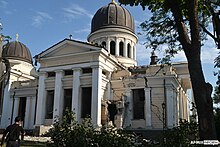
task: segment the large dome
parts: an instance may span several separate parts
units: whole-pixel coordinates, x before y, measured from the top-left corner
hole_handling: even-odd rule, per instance
[[[133,32],[134,32],[134,20],[129,11],[124,8],[113,1],[114,2],[109,3],[108,5],[101,8],[97,11],[92,20],[91,29],[91,33],[92,33],[100,29],[112,27],[111,28],[117,27],[115,28],[122,28],[127,29]]]
[[[13,41],[8,43],[3,46],[2,57],[5,57],[9,59],[13,59],[25,61],[32,64],[32,57],[29,49],[22,43],[18,41]]]

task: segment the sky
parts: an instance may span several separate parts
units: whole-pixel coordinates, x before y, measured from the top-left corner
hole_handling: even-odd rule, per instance
[[[32,56],[36,55],[60,41],[66,38],[69,38],[70,33],[72,35],[72,39],[82,41],[87,41],[87,37],[90,33],[91,21],[93,16],[98,9],[106,5],[112,1],[110,0],[31,0],[0,0],[0,21],[3,27],[2,34],[10,36],[13,39],[10,41],[15,41],[16,35],[17,33],[19,36],[18,40],[26,45],[30,49]],[[206,44],[202,48],[202,57],[203,69],[205,77],[207,82],[209,82],[214,86],[217,79],[213,74],[213,71],[217,71],[217,69],[214,69],[214,60],[217,56],[219,51],[212,40],[208,39],[204,44]],[[151,16],[150,12],[146,10],[144,12],[140,6],[133,7],[127,6],[122,6],[129,10],[133,17],[134,17],[136,34],[141,31],[139,24],[144,21]],[[137,49],[137,59],[138,65],[148,65],[150,57],[151,49],[146,49],[143,44],[146,39],[142,36],[138,36],[139,41],[136,47]],[[174,62],[187,61],[183,53],[179,53],[173,60]],[[161,59],[164,54],[159,51],[155,53],[159,56],[157,57]]]

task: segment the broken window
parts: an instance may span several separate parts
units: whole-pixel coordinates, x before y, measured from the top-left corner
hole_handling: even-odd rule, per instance
[[[47,91],[46,104],[46,110],[45,119],[52,119],[53,117],[53,113],[54,99],[54,90],[49,90]]]
[[[136,119],[142,119],[146,118],[144,116],[144,106],[145,96],[144,89],[135,89],[131,90],[133,91],[133,118]]]
[[[82,93],[81,97],[82,95],[81,107],[82,105],[81,110],[81,116],[82,118],[91,117],[91,105],[92,91],[92,87],[82,87]]]

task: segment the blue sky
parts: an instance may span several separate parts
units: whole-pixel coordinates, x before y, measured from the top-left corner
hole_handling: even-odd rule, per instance
[[[11,37],[13,42],[15,39],[15,34],[19,33],[19,41],[25,44],[30,50],[33,56],[62,40],[65,38],[69,38],[69,35],[72,34],[74,40],[87,41],[87,37],[90,32],[90,26],[91,20],[96,11],[103,6],[107,5],[112,0],[43,0],[37,0],[33,1],[29,0],[0,0],[0,21],[3,25],[3,29],[2,33]],[[216,48],[214,43],[210,39],[204,43],[205,45],[202,50],[202,56],[203,68],[205,75],[207,81],[214,85],[216,81],[216,77],[213,76],[213,70],[217,71],[212,67],[214,66],[213,61],[219,52]],[[139,36],[139,42],[137,45],[137,60],[139,65],[144,65],[149,64],[149,59],[151,50],[146,48],[141,44],[145,41],[143,37]],[[134,7],[126,6],[133,16],[135,20],[136,32],[140,32],[138,25],[149,17],[150,13],[147,11],[143,11],[140,6]],[[186,61],[183,53],[179,53],[173,61]],[[163,53],[156,52],[160,59],[163,55]]]

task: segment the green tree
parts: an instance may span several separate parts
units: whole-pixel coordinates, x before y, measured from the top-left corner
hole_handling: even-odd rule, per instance
[[[220,29],[219,12],[214,11],[220,4],[219,0],[214,1],[208,0],[118,0],[122,4],[129,4],[133,6],[141,5],[143,9],[147,8],[153,13],[150,19],[142,23],[141,26],[146,36],[146,46],[151,48],[155,50],[160,46],[166,44],[168,47],[164,50],[172,56],[178,52],[179,50],[183,50],[187,59],[188,63],[188,67],[191,79],[192,87],[196,105],[198,115],[199,129],[199,133],[200,139],[215,139],[216,135],[214,121],[213,108],[213,104],[211,95],[212,91],[212,87],[210,83],[206,83],[202,68],[201,59],[201,49],[203,42],[206,38],[207,34],[214,39],[219,49],[220,47]],[[213,35],[208,28],[210,23],[213,24],[215,33]]]

